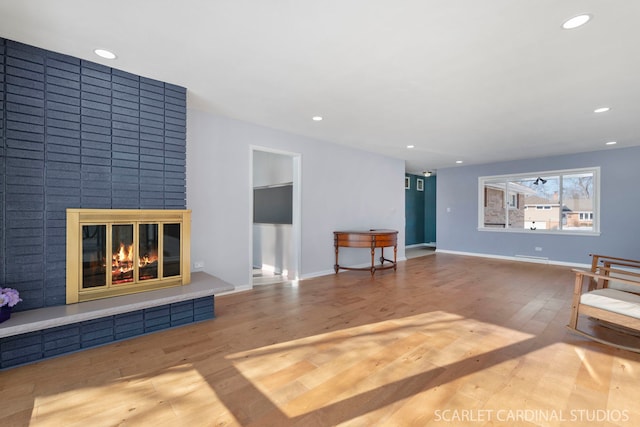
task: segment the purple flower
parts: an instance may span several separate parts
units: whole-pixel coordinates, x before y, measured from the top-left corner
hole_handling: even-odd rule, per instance
[[[10,288],[0,288],[0,307],[7,305],[8,307],[12,307],[23,300],[19,297],[19,293],[17,290]]]

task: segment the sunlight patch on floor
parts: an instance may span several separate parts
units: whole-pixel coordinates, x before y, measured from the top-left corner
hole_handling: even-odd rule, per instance
[[[321,334],[236,353],[228,356],[238,371],[288,417],[298,417],[331,405],[335,406],[347,400],[356,402],[366,396],[384,395],[402,387],[406,383],[420,381],[440,375],[447,367],[457,363],[465,363],[484,354],[532,338],[529,334],[445,312],[436,311]],[[346,367],[337,373],[335,366]]]
[[[58,393],[36,397],[34,404],[35,412],[32,417],[30,426],[81,426],[88,421],[93,425],[114,425],[114,421],[123,413],[127,413],[126,422],[132,425],[151,425],[155,423],[164,423],[168,420],[182,419],[192,410],[199,406],[205,407],[218,400],[212,388],[202,386],[207,381],[189,364],[168,368],[161,372],[152,372],[146,375],[115,379],[107,388],[102,383],[95,386],[88,383],[79,394],[77,388]]]

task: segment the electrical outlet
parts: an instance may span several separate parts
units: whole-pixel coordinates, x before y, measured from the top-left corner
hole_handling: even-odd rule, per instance
[[[198,262],[194,262],[194,269],[203,269],[205,264],[203,261],[196,261]]]
[[[535,251],[542,251],[542,247],[535,247]]]

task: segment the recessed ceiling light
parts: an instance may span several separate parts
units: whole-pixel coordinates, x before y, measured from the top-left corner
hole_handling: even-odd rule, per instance
[[[610,141],[605,143],[607,144],[605,145],[613,145],[617,144],[617,141]]]
[[[323,119],[323,117],[319,116],[316,116],[312,117],[312,120],[317,121],[322,121]]]
[[[571,18],[564,22],[562,26],[563,29],[573,29],[581,26],[585,24],[591,19],[591,15],[587,14],[582,14]]]
[[[461,164],[464,162],[461,160],[456,160],[456,164]]]
[[[596,109],[595,108],[594,113],[601,113],[610,111],[610,107],[600,107]]]
[[[415,145],[407,145],[406,147],[407,149],[411,149],[415,148]]]
[[[97,55],[105,59],[115,59],[117,56],[112,52],[108,50],[102,49],[95,49],[94,52]]]

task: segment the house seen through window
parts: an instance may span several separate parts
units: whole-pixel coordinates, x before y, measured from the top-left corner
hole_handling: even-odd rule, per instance
[[[502,176],[479,177],[479,229],[493,231],[514,231],[584,233],[592,234],[599,232],[599,183],[599,168],[542,172]]]

